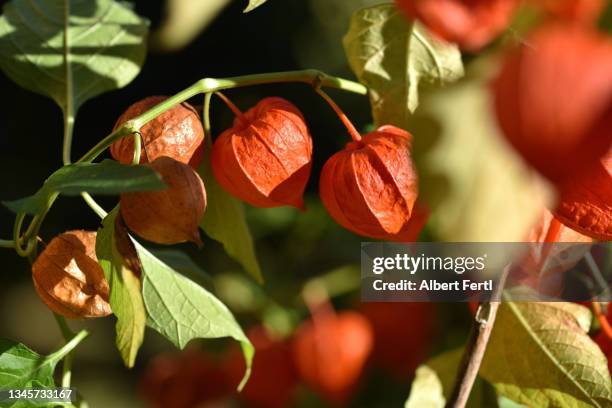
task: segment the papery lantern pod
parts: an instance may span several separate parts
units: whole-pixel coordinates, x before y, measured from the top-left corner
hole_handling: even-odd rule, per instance
[[[607,154],[584,171],[573,176],[558,186],[560,197],[559,202],[554,212],[555,216],[567,226],[583,234],[598,240],[607,241],[612,240],[612,147]]]
[[[154,160],[161,156],[167,156],[186,164],[190,164],[194,168],[198,167],[202,159],[201,150],[204,138],[204,130],[198,112],[189,104],[185,102],[168,110],[147,123],[140,130],[143,141],[140,158],[140,163],[146,163]],[[114,131],[126,122],[140,115],[168,98],[165,96],[152,96],[143,99],[131,105],[118,119],[115,125]],[[121,139],[113,143],[110,148],[111,155],[116,160],[124,164],[132,163],[134,152],[134,143],[133,135]]]
[[[123,219],[128,228],[139,236],[149,241],[161,244],[173,244],[190,241],[201,245],[199,225],[206,208],[206,193],[203,182],[197,173],[189,166],[171,158],[162,156],[147,165],[160,174],[167,186],[166,190],[156,191],[125,193],[121,194],[120,203],[120,211]]]
[[[358,383],[373,346],[373,335],[372,328],[368,320],[362,314],[352,311],[345,311],[336,314],[333,310],[327,310],[320,308],[313,311],[312,319],[304,322],[299,326],[294,335],[293,350],[294,357],[299,374],[306,384],[328,401],[338,404],[347,402]]]
[[[461,48],[472,51],[478,50],[487,44],[507,28],[515,11],[521,2],[517,0],[396,0],[397,7],[411,19],[418,19],[433,32],[442,38],[450,42],[457,43]]]
[[[325,164],[320,175],[320,193],[322,201],[332,218],[345,228],[358,234],[374,238],[398,241],[415,241],[428,216],[427,210],[416,202],[418,191],[418,178],[410,154],[412,135],[398,127],[386,125],[364,136],[361,140],[348,143],[343,151],[335,153]]]
[[[102,317],[111,314],[111,308],[109,302],[109,286],[104,276],[103,270],[98,263],[95,251],[96,232],[77,230],[63,233],[52,239],[32,265],[32,278],[36,291],[45,304],[54,312],[71,319]]]
[[[288,205],[303,209],[303,193],[310,174],[312,162],[312,140],[301,112],[290,102],[278,97],[264,98],[243,114],[238,111],[232,127],[224,131],[216,140],[213,146],[210,159],[215,178],[224,189],[236,197],[256,207],[267,208]]]
[[[581,171],[606,153],[612,141],[612,40],[583,26],[563,24],[549,24],[539,29],[507,56],[500,72],[493,84],[497,120],[506,138],[531,166],[554,182],[559,182]]]
[[[590,24],[595,23],[607,4],[607,0],[530,0],[533,4],[540,7],[549,14],[555,17],[567,20],[571,22]]]

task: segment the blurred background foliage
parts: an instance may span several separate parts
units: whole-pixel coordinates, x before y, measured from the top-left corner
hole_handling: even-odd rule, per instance
[[[340,40],[348,28],[350,14],[359,7],[379,3],[371,0],[272,0],[248,15],[241,14],[246,2],[222,0],[135,1],[135,12],[152,20],[150,52],[140,75],[127,87],[90,100],[80,108],[76,122],[73,157],[78,157],[110,131],[121,112],[134,101],[150,95],[172,95],[203,77],[224,77],[263,72],[316,68],[338,76],[351,77]],[[288,208],[266,210],[247,208],[248,216],[266,282],[263,289],[257,287],[224,252],[218,243],[206,239],[203,252],[187,245],[177,248],[185,251],[202,271],[181,261],[186,273],[194,274],[219,295],[237,315],[245,328],[262,320],[280,333],[289,331],[308,314],[300,299],[301,287],[312,277],[323,275],[329,278],[337,295],[333,300],[338,308],[359,307],[358,272],[361,239],[336,225],[326,213],[317,196],[318,175],[325,160],[350,140],[349,136],[331,109],[304,84],[256,86],[227,93],[241,109],[246,109],[268,94],[282,96],[297,104],[304,114],[315,142],[313,173],[306,193],[307,213]],[[51,100],[24,90],[4,76],[0,76],[0,84],[6,102],[0,112],[0,180],[3,200],[19,198],[33,193],[51,172],[61,166],[62,121],[60,111]],[[174,349],[171,344],[149,329],[135,368],[130,371],[124,368],[114,345],[114,318],[73,324],[92,328],[92,335],[78,350],[74,372],[75,384],[86,396],[92,407],[136,407],[144,404],[137,394],[137,383],[152,356]],[[23,342],[40,353],[48,353],[61,344],[61,336],[50,313],[34,293],[28,263],[10,251],[0,251],[0,336]],[[405,343],[405,353],[441,350],[460,345],[466,333],[469,316],[467,306],[439,305],[445,311],[436,319],[417,310],[400,317],[402,326],[392,344],[398,347]],[[400,406],[408,395],[410,375],[391,377],[385,372],[372,368],[354,406]],[[99,220],[79,198],[61,197],[40,232],[45,242],[66,229],[97,229]],[[367,98],[331,91],[338,104],[347,112],[358,128],[367,129],[372,121]],[[215,135],[231,124],[232,113],[216,102],[212,111],[213,130]],[[0,232],[4,238],[10,236],[14,215],[0,206]],[[302,389],[301,406],[325,406],[315,396]],[[205,342],[202,347],[209,350],[224,349],[225,341]],[[109,210],[115,199],[100,197],[100,202]],[[421,331],[427,332],[417,345],[410,342]],[[444,338],[434,336],[444,326]],[[166,251],[166,257],[177,256]]]

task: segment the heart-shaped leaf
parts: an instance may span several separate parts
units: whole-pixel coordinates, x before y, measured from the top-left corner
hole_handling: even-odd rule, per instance
[[[83,102],[101,93],[127,85],[139,72],[146,54],[146,37],[148,30],[148,22],[135,14],[127,4],[111,0],[82,1],[68,0],[14,0],[4,5],[4,13],[0,18],[0,67],[8,76],[22,87],[52,98],[66,112],[74,113]]]
[[[250,375],[251,366],[254,353],[254,348],[227,307],[212,294],[202,287],[173,270],[153,255],[133,238],[132,239],[142,266],[142,292],[147,313],[147,324],[164,336],[179,348],[184,348],[189,341],[196,338],[211,338],[230,337],[240,342],[246,362],[247,371],[239,388],[244,386]]]

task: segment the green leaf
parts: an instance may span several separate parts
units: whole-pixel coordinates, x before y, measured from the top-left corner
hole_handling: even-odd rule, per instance
[[[4,13],[0,19],[0,67],[8,76],[22,87],[52,98],[65,112],[72,108],[75,112],[83,102],[101,93],[127,85],[139,72],[146,54],[146,41],[148,22],[134,13],[126,3],[109,0],[83,1],[68,0],[13,0],[5,5]]]
[[[417,113],[411,120],[410,130],[414,136],[413,153],[419,173],[420,198],[424,200],[432,211],[429,226],[436,239],[452,242],[521,242],[548,204],[552,202],[553,193],[550,185],[531,171],[500,134],[491,110],[492,105],[488,88],[490,66],[486,66],[487,72],[479,72],[476,79],[467,80],[428,95]]]
[[[128,268],[117,248],[115,237],[115,222],[120,207],[115,207],[102,222],[102,227],[98,229],[96,241],[96,253],[110,287],[110,297],[109,301],[113,312],[117,319],[116,326],[116,345],[126,366],[133,368],[138,351],[144,340],[146,321],[146,316],[142,294],[140,280],[134,272]]]
[[[261,270],[255,252],[253,240],[247,223],[244,208],[242,203],[223,190],[214,177],[210,164],[209,156],[210,146],[207,146],[205,156],[199,172],[206,185],[207,193],[207,208],[200,226],[211,238],[223,244],[225,250],[228,254],[242,265],[245,270],[259,282],[263,282]]]
[[[83,192],[88,192],[94,194],[115,194],[127,192],[157,190],[164,189],[165,185],[160,176],[150,168],[145,166],[138,166],[124,165],[112,160],[105,160],[100,163],[80,163],[64,166],[52,174],[45,182],[42,188],[32,196],[14,201],[3,202],[4,205],[16,213],[22,212],[34,215],[44,211],[51,197],[56,194],[77,195]]]
[[[170,248],[150,248],[149,246],[148,250],[157,258],[175,271],[191,279],[195,282],[205,287],[213,284],[212,276],[199,265],[187,254],[181,250]]]
[[[249,0],[247,7],[243,10],[243,13],[247,13],[251,11],[264,4],[267,0]]]
[[[0,339],[0,382],[2,389],[29,388],[37,387],[42,388],[48,388],[55,387],[53,375],[56,365],[60,361],[82,341],[87,335],[87,331],[81,331],[57,351],[47,356],[42,356],[20,343],[4,339]]]
[[[343,40],[344,48],[350,65],[359,80],[368,87],[374,120],[377,125],[390,124],[403,128],[407,127],[409,115],[419,106],[419,87],[424,83],[441,85],[455,81],[464,74],[460,51],[457,46],[441,41],[428,32],[425,27],[417,22],[409,22],[399,12],[393,4],[383,4],[361,9],[353,14],[349,29]]]
[[[405,408],[418,408],[422,407],[433,408],[445,408],[445,399],[443,391],[443,386],[435,371],[426,365],[423,365],[416,369],[416,375],[411,387],[410,397],[405,404]]]
[[[572,303],[504,302],[500,307],[493,331],[481,369],[480,374],[495,386],[499,394],[526,405],[540,407],[612,407],[612,385],[606,359],[601,350],[587,334],[590,312],[586,307]]]
[[[249,377],[254,353],[254,348],[227,307],[212,294],[192,281],[173,270],[154,256],[136,241],[132,239],[143,269],[142,280],[142,291],[148,319],[147,324],[164,336],[179,348],[183,349],[189,341],[195,338],[211,338],[230,337],[240,342],[245,357],[247,370],[240,387],[244,386]]]

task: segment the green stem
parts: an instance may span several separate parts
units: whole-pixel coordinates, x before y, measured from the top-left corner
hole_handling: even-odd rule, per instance
[[[90,162],[94,160],[111,144],[122,137],[138,132],[144,125],[166,111],[198,94],[215,92],[221,90],[273,83],[289,83],[293,82],[309,84],[315,88],[326,87],[335,88],[349,92],[363,95],[367,94],[367,88],[361,84],[356,82],[331,76],[317,70],[303,70],[249,75],[222,79],[206,78],[200,80],[186,89],[167,99],[135,118],[127,122],[103,139],[76,162]]]
[[[210,107],[211,103],[212,93],[205,93],[204,100],[202,109],[203,121],[203,125],[205,141],[207,149],[210,149],[212,146],[210,114]]]
[[[64,358],[62,369],[62,376],[61,387],[70,387],[72,363],[73,356],[70,351],[87,335],[87,331],[81,331],[76,337],[68,325],[64,317],[54,313],[54,317],[66,342],[66,345],[52,355],[57,355],[64,350],[67,350],[58,359]],[[80,336],[82,337],[73,345],[73,341]]]
[[[74,115],[70,112],[66,111],[64,114],[64,128],[63,151],[63,164],[67,165],[71,163],[71,155],[72,139],[74,123]]]
[[[63,163],[66,165],[71,163],[71,151],[74,121],[74,111],[73,84],[71,60],[69,37],[70,2],[66,1],[64,4],[64,14],[63,47],[63,57],[65,80],[65,97],[66,99],[63,111],[64,115],[64,124],[63,155]]]
[[[11,249],[15,248],[15,242],[12,240],[4,240],[0,239],[0,247],[5,248],[11,248]]]
[[[135,133],[134,142],[134,152],[132,164],[136,165],[140,164],[141,156],[142,142],[143,144],[142,136],[140,132]]]
[[[59,360],[68,358],[74,349],[84,338],[88,336],[88,332],[86,330],[82,330],[77,334],[72,337],[65,343],[63,347],[58,350],[47,357],[47,359],[59,361]],[[68,385],[62,385],[62,387],[69,387],[69,383]]]
[[[84,200],[93,211],[102,219],[104,219],[108,214],[95,200],[89,193],[85,192],[84,192],[80,194]]]

